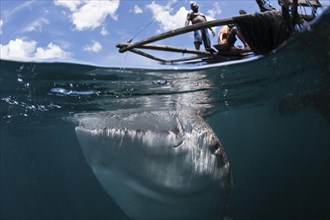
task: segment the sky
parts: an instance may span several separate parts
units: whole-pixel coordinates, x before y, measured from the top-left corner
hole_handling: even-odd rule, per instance
[[[135,42],[147,37],[184,26],[185,20],[192,1],[184,0],[151,1],[143,0],[33,0],[29,1],[23,0],[0,0],[0,39],[1,59],[23,61],[52,62],[56,61],[61,62],[85,63],[94,65],[114,67],[137,66],[154,66],[158,62],[128,52],[120,54],[115,46],[119,43],[124,43],[132,39]],[[250,13],[258,12],[259,8],[254,0],[247,0],[241,1],[237,0],[217,1],[201,0],[197,2],[201,13],[206,15],[207,20],[219,19],[238,15],[238,10],[243,9]],[[156,43],[193,49],[193,33],[187,33],[177,37]],[[164,58],[172,58],[173,54],[164,53],[153,53]],[[212,44],[216,44],[218,38],[210,33]],[[271,0],[270,2],[276,9],[280,8],[276,0]],[[329,5],[329,0],[319,2]],[[219,32],[217,26],[214,31]]]

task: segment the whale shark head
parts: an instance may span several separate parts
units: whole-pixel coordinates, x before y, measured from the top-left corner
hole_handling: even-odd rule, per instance
[[[188,110],[184,111],[156,110],[152,111],[132,110],[121,110],[109,112],[80,114],[74,115],[79,122],[75,130],[85,156],[95,175],[103,187],[129,217],[135,219],[224,219],[232,186],[231,174],[228,161],[219,140],[211,129],[197,112]]]

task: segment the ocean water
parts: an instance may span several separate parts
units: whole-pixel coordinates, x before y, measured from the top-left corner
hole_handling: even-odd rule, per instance
[[[165,219],[199,218],[210,219],[228,216],[232,219],[330,219],[330,50],[330,15],[325,13],[322,19],[272,54],[249,61],[230,65],[194,66],[178,66],[174,69],[110,68],[82,64],[17,62],[1,60],[0,86],[0,105],[1,186],[0,191],[1,219],[106,219],[157,218],[160,212]],[[221,148],[219,155],[214,152]]]

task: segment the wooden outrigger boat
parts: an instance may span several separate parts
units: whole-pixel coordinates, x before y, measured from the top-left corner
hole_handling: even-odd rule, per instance
[[[289,18],[280,11],[269,11],[261,13],[248,14],[227,18],[214,20],[191,25],[173,30],[141,40],[134,43],[130,42],[117,44],[120,54],[128,51],[160,62],[163,64],[186,63],[198,63],[202,62],[211,63],[222,62],[234,60],[238,60],[254,56],[260,54],[266,54],[274,50],[290,37],[293,33],[292,20],[299,17],[309,22],[315,18],[316,10],[322,5],[316,0],[288,0],[291,5],[291,14],[288,14]],[[202,29],[232,24],[239,26],[240,30],[247,41],[251,49],[244,49],[232,48],[229,50],[221,50],[218,45],[214,45],[215,50],[211,52],[185,48],[164,45],[152,44],[154,42]],[[163,59],[144,51],[149,50],[171,52],[186,54],[192,54],[192,56],[188,56],[176,59]],[[311,15],[302,14],[298,14],[298,6],[311,8]]]
[[[207,51],[203,51],[192,49],[182,48],[170,46],[151,44],[151,43],[183,34],[204,28],[232,24],[234,24],[234,18],[227,18],[225,19],[220,19],[196,24],[184,27],[163,33],[134,43],[123,43],[116,45],[121,53],[128,51],[135,53],[140,55],[160,62],[166,64],[171,64],[180,62],[193,61],[207,61],[216,60],[227,61],[233,59],[237,59],[243,57],[248,56],[252,54],[251,50],[238,49],[234,49],[230,51],[220,51],[213,53]],[[181,53],[188,54],[192,54],[192,56],[169,60],[160,58],[145,52],[141,50],[153,50],[171,52]]]

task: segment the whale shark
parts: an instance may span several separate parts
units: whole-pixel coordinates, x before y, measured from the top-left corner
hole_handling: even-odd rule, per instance
[[[232,177],[229,163],[223,147],[217,136],[205,121],[198,110],[186,108],[181,110],[159,109],[134,109],[75,114],[75,118],[78,122],[75,131],[87,161],[96,177],[106,191],[130,219],[225,219],[232,190]]]

